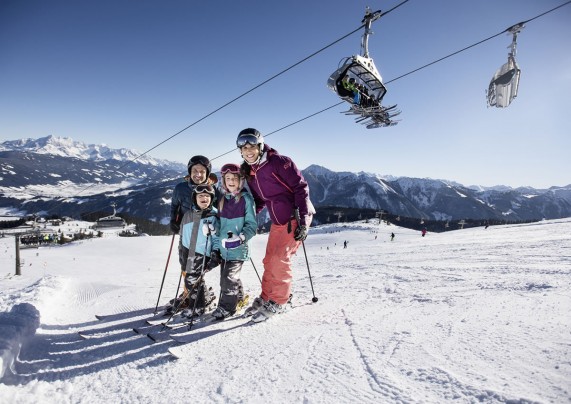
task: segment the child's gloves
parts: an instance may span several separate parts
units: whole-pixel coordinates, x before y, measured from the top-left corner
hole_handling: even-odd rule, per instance
[[[215,228],[213,224],[209,222],[205,222],[202,227],[202,231],[205,236],[215,234]]]
[[[219,266],[222,261],[222,257],[220,251],[218,250],[213,250],[211,253],[210,260],[207,266],[207,270],[209,271]]]

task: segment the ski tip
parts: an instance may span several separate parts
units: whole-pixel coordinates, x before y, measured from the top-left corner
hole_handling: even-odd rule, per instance
[[[80,331],[79,333],[78,331],[78,335],[81,339],[85,340],[89,338],[84,334],[84,333]]]
[[[170,356],[170,357],[177,360],[182,359],[182,355],[178,352],[179,351],[172,348],[170,348],[169,347],[168,352]]]
[[[108,316],[95,314],[96,319],[100,321],[106,320],[104,319]]]

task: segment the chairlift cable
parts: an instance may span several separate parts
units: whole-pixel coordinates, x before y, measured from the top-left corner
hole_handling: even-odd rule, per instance
[[[562,7],[571,3],[571,0],[564,3],[562,4],[536,16],[532,18],[527,20],[520,23],[518,24],[524,24],[532,21],[543,16],[556,10]],[[510,31],[508,30],[512,27],[508,28],[505,32]]]
[[[335,104],[307,116],[296,121],[286,125],[280,128],[270,132],[266,134],[264,134],[264,138],[266,138],[278,132],[294,125],[310,118],[328,110],[338,106],[344,103],[344,101],[342,101]],[[212,161],[229,154],[236,150],[234,148],[230,150],[211,159],[211,161]]]
[[[329,44],[314,52],[308,56],[281,71],[229,101],[182,129],[172,135],[151,148],[130,160],[118,168],[118,171],[131,163],[144,156],[153,150],[209,117],[238,100],[287,72],[315,56],[364,28],[366,24],[362,24],[361,26]],[[378,18],[380,18],[389,13],[409,1],[410,0],[403,0],[403,1],[391,9],[381,14]],[[328,107],[320,112],[325,111],[332,107]],[[301,122],[305,119],[296,122]]]
[[[430,66],[462,52],[485,42],[503,34],[510,31],[510,29],[518,25],[522,25],[526,23],[530,22],[562,7],[571,3],[571,0],[552,9],[542,13],[532,18],[514,25],[506,29],[499,33],[482,40],[450,54],[413,70],[409,72],[390,80],[385,83],[386,84],[393,82],[409,75]]]

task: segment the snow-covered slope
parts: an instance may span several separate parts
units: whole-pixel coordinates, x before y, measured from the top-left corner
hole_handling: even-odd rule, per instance
[[[0,237],[0,311],[6,312],[19,303],[31,303],[41,312],[41,325],[34,336],[24,341],[19,357],[0,384],[0,401],[10,403],[63,402],[86,403],[112,402],[133,403],[175,402],[318,403],[569,402],[571,373],[571,218],[524,225],[466,229],[421,237],[419,232],[399,228],[360,223],[313,228],[305,244],[318,303],[314,303],[302,248],[295,259],[293,309],[264,323],[246,327],[240,318],[191,331],[190,342],[181,345],[169,339],[153,344],[148,338],[134,333],[130,328],[143,325],[144,309],[154,308],[172,237],[102,238],[73,245],[22,251],[22,277],[13,277],[14,239]],[[178,275],[176,258],[171,259],[161,303],[174,296]],[[259,280],[250,263],[245,264],[242,277],[246,289],[252,296],[259,292]],[[253,260],[259,273],[267,236],[259,235],[253,241]],[[217,290],[218,276],[216,269],[207,275],[207,283]],[[184,359],[172,360],[166,349],[175,348]],[[94,314],[123,313],[98,322]],[[92,338],[84,340],[77,335],[82,330]]]

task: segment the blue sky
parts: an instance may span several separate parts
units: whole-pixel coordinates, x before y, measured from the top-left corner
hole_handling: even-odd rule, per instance
[[[359,27],[366,6],[387,11],[399,1],[232,1],[210,2],[180,1],[76,1],[3,0],[0,4],[0,141],[56,135],[81,141],[146,151],[253,87]],[[522,72],[518,98],[506,109],[486,108],[485,89],[496,70],[506,61],[512,36],[505,34],[413,74],[387,84],[386,104],[399,104],[401,122],[395,127],[369,130],[341,112],[348,108],[342,105],[269,136],[265,141],[283,154],[291,156],[301,169],[315,163],[333,170],[452,180],[465,184],[548,187],[571,184],[569,99],[571,92],[571,4],[530,22],[518,36],[517,59]],[[149,155],[185,163],[194,153],[213,157],[233,151],[213,161],[215,167],[241,159],[234,147],[235,136],[244,127],[254,127],[267,134],[339,102],[337,97],[325,85],[342,58],[360,53],[361,30],[155,148]],[[374,23],[368,48],[385,82],[502,31],[516,23],[536,16],[566,1],[503,0],[499,1],[411,0]]]

